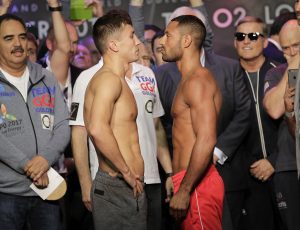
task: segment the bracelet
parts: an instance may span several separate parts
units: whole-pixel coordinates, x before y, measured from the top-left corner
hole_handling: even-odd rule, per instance
[[[55,7],[48,6],[48,10],[52,12],[56,11],[60,11],[60,13],[63,9],[62,5]]]
[[[173,175],[173,173],[171,171],[170,173],[166,173],[166,178],[172,177]]]
[[[290,118],[294,117],[295,116],[295,112],[294,111],[292,112],[285,112],[285,117]]]

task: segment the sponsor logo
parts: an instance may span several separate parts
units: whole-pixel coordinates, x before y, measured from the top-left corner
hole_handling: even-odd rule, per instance
[[[13,115],[8,113],[7,110],[6,106],[5,104],[1,104],[0,109],[1,113],[0,118],[0,129],[1,133],[7,137],[11,137],[24,132],[22,121],[22,119],[17,119],[16,116]]]
[[[33,102],[33,105],[37,107],[47,107],[54,108],[54,106],[55,98],[48,94],[43,94],[43,95],[35,97],[32,102]]]
[[[153,83],[151,84],[155,86],[155,80],[152,78],[144,76],[136,76],[136,78],[137,78],[139,82],[148,82]]]
[[[142,89],[142,93],[145,95],[153,95],[155,91],[155,80],[152,78],[144,76],[136,76],[137,81],[138,80],[140,84],[140,88]]]
[[[153,101],[152,100],[148,100],[145,105],[145,110],[149,113],[153,113]]]
[[[40,107],[41,108],[36,108],[35,111],[39,113],[47,113],[54,114],[54,109],[50,108]]]
[[[71,105],[70,120],[74,120],[72,121],[76,120],[78,112],[79,107],[79,103],[74,103],[74,101]]]
[[[55,95],[56,89],[56,87],[55,86],[51,87],[47,87],[46,86],[42,87],[38,87],[34,88],[31,90],[33,97],[42,96],[40,95],[49,94],[49,92],[51,96]]]
[[[5,86],[2,84],[0,84],[0,96],[3,97],[11,97],[16,95],[16,93],[14,92],[6,92],[5,90]]]
[[[53,129],[54,117],[53,115],[47,114],[41,114],[41,118],[42,128],[47,130],[51,130]]]
[[[14,121],[18,119],[13,115],[8,113],[5,104],[1,104],[0,109],[1,110],[0,123],[1,124],[6,120],[10,121]]]
[[[55,98],[54,96],[56,91],[56,87],[55,86],[51,87],[47,87],[46,86],[42,87],[37,87],[32,89],[31,92],[33,97],[35,97],[32,100],[32,104],[36,107],[35,110],[36,112],[43,113],[49,113],[53,114],[54,112]]]

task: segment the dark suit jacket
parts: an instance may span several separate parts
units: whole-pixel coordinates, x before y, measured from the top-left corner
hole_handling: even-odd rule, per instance
[[[219,117],[217,131],[218,135],[216,147],[223,151],[228,157],[223,166],[217,163],[217,168],[224,181],[226,191],[236,191],[247,187],[247,181],[246,177],[247,171],[245,165],[245,153],[243,143],[244,137],[246,136],[249,126],[250,99],[243,76],[243,73],[238,62],[224,57],[219,56],[213,53],[205,53],[205,65],[213,74],[222,93],[223,101]],[[173,121],[170,113],[173,99],[176,91],[177,86],[181,78],[177,67],[175,63],[168,63],[156,69],[156,76],[162,104],[165,110],[165,116],[161,119],[166,131],[169,145],[171,146],[171,139],[172,125]]]
[[[257,101],[256,89],[254,89],[255,95],[255,99],[251,86],[251,82],[248,78],[246,73],[244,70],[244,75],[251,99],[250,122],[251,126],[249,131],[246,137],[247,161],[248,170],[252,164],[256,161],[263,158],[263,152],[261,143],[261,139],[259,130],[257,114],[256,107],[256,99],[259,106],[259,113],[262,124],[263,133],[266,150],[267,154],[267,158],[275,169],[276,158],[277,160],[277,154],[276,150],[277,146],[278,129],[282,119],[278,119],[274,120],[268,115],[263,106],[264,91],[265,85],[265,78],[267,73],[269,69],[276,67],[277,63],[267,58],[259,70],[258,93],[258,99]]]
[[[264,48],[263,52],[264,56],[277,62],[282,63],[286,63],[286,60],[284,56],[282,51],[277,48],[272,42],[268,42],[268,46],[265,48]]]

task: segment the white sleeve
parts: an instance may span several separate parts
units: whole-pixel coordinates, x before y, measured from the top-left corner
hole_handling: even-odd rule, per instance
[[[222,165],[223,165],[228,157],[223,153],[223,151],[216,147],[214,149],[214,155],[215,155],[219,158],[218,163]]]
[[[84,99],[87,86],[91,78],[90,79],[86,79],[89,77],[82,75],[80,75],[76,81],[73,91],[72,101],[71,106],[71,112],[69,125],[74,125],[85,126],[84,122],[83,113]]]
[[[73,93],[71,106],[70,119],[69,125],[74,125],[85,126],[84,121],[83,114],[84,100],[86,89],[89,83],[98,70],[102,67],[103,63],[102,58],[97,64],[86,70],[81,73],[78,77],[76,81],[73,89]]]

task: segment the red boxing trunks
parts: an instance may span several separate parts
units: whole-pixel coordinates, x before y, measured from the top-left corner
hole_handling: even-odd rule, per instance
[[[222,216],[223,208],[224,190],[224,186],[223,181],[219,174],[214,165],[210,165],[205,175],[199,184],[191,194],[190,199],[190,203],[188,211],[186,217],[182,223],[181,228],[188,230],[222,230]],[[174,185],[174,194],[178,191],[183,178],[187,170],[183,170],[171,177]]]

